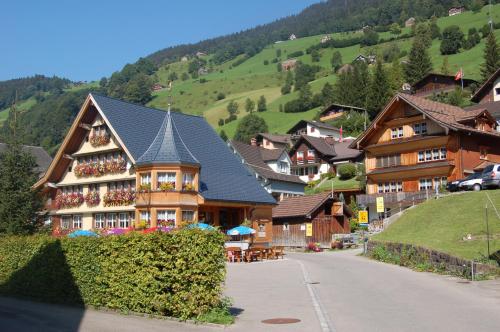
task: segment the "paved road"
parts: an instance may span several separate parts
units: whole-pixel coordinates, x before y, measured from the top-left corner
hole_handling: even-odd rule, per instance
[[[286,260],[247,264],[229,264],[226,294],[233,299],[233,309],[237,314],[236,324],[226,329],[230,331],[350,331],[500,331],[500,281],[465,283],[459,279],[427,273],[418,273],[405,268],[373,261],[357,256],[355,251],[345,251],[314,254],[288,254]],[[149,318],[119,315],[114,313],[46,305],[0,297],[0,331],[217,331],[224,330],[216,327],[199,326]],[[299,318],[299,323],[284,325],[267,325],[261,321],[274,318]]]

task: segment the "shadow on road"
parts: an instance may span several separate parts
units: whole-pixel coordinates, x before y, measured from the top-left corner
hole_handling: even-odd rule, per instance
[[[0,285],[0,294],[15,297],[35,300],[43,302],[71,305],[73,307],[62,317],[57,317],[57,310],[51,310],[49,306],[27,303],[21,304],[25,301],[20,301],[4,299],[0,300],[0,325],[7,330],[60,330],[77,331],[84,314],[84,302],[79,289],[75,282],[69,266],[63,253],[59,240],[41,247],[39,251],[30,261],[17,271],[4,283]]]

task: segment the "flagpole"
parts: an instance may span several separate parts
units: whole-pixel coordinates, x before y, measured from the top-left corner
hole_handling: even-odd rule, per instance
[[[464,88],[463,83],[463,68],[461,68],[461,83],[462,93]]]

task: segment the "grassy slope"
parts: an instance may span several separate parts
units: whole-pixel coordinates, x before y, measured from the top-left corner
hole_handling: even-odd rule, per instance
[[[176,80],[172,94],[174,108],[178,107],[184,112],[204,116],[210,124],[219,130],[223,128],[229,136],[233,135],[240,119],[245,115],[244,104],[246,98],[251,98],[256,102],[262,94],[267,98],[268,111],[260,114],[268,124],[270,132],[283,133],[301,119],[312,119],[317,110],[294,114],[279,113],[279,106],[297,97],[297,92],[282,96],[279,90],[284,81],[286,74],[277,72],[276,64],[271,62],[276,56],[276,49],[282,49],[280,61],[287,59],[289,54],[296,51],[305,51],[310,46],[318,43],[322,36],[311,36],[268,46],[264,50],[235,67],[231,68],[236,59],[214,67],[211,73],[202,77],[208,81],[200,84],[199,79]],[[479,79],[484,42],[471,49],[449,57],[450,70],[455,73],[461,66],[467,78]],[[466,35],[470,27],[479,28],[488,21],[487,6],[479,13],[467,12],[458,16],[439,18],[438,25],[442,28],[454,24],[460,25]],[[310,83],[313,91],[318,93],[326,82],[334,83],[336,76],[330,71],[330,60],[335,49],[321,49],[321,62],[315,63],[323,68],[316,80]],[[238,120],[221,127],[217,125],[219,119],[227,117],[226,105],[233,100],[240,104]],[[188,63],[177,62],[170,65],[168,70],[164,67],[156,74],[160,82],[166,84],[169,72],[175,71],[179,77],[187,70]],[[358,53],[364,53],[369,50],[357,45],[337,50],[341,52],[344,62],[350,62]],[[435,72],[439,71],[443,60],[439,51],[440,41],[435,40],[430,50]],[[168,91],[155,92],[153,101],[148,105],[166,110]],[[409,51],[412,39],[398,40],[399,49]],[[350,38],[360,33],[334,33],[332,38]],[[493,11],[493,21],[500,21],[500,5],[494,5]],[[311,56],[306,54],[297,59],[305,63],[311,63]],[[216,98],[219,92],[224,92],[226,98],[217,102]],[[379,37],[387,39],[392,35],[388,32],[383,32]],[[372,47],[381,51],[387,43]],[[408,33],[411,29],[403,28],[401,33]],[[500,29],[495,34],[500,38]],[[269,61],[269,65],[264,65],[265,60]]]
[[[385,231],[372,238],[376,240],[408,243],[431,248],[451,254],[470,259],[478,259],[485,255],[487,247],[485,237],[486,232],[484,207],[486,202],[486,192],[471,192],[465,194],[449,196],[438,200],[432,200],[422,204],[408,211]],[[500,249],[500,221],[489,206],[489,214],[490,234],[494,234],[495,238],[490,243],[492,252]],[[488,191],[488,193],[500,212],[500,190]],[[462,238],[468,234],[482,238],[463,242]]]
[[[335,190],[352,189],[359,189],[359,182],[355,178],[347,180],[341,180],[337,177],[333,179],[325,181],[322,185],[315,189],[306,189],[306,194],[313,194],[331,190],[333,183],[333,187]]]
[[[18,109],[21,111],[27,110],[36,104],[36,98],[32,97],[17,104]],[[10,108],[6,108],[8,109],[1,110],[0,113],[0,125],[1,125],[7,120],[9,113]]]

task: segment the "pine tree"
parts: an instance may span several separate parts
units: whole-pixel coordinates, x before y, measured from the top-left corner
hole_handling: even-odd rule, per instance
[[[399,59],[395,59],[392,63],[392,64],[388,73],[389,85],[390,83],[391,91],[391,95],[394,94],[401,89],[404,83],[404,74],[402,65]]]
[[[428,53],[427,49],[420,40],[416,38],[413,43],[408,58],[408,62],[405,68],[405,75],[408,83],[413,84],[421,79],[430,72],[432,71],[432,64],[431,59]]]
[[[391,96],[391,90],[387,76],[382,64],[381,61],[377,61],[374,73],[369,86],[367,98],[366,107],[371,119],[375,118],[378,114],[388,102]]]
[[[245,104],[245,108],[246,112],[251,113],[252,113],[255,108],[255,102],[249,98],[247,98]]]
[[[330,105],[334,102],[335,98],[334,90],[332,85],[331,84],[327,82],[323,87],[321,93],[322,105],[326,107]]]
[[[451,73],[449,66],[448,57],[449,56],[444,56],[441,68],[441,73],[445,75],[450,75]]]
[[[259,99],[257,105],[257,110],[258,112],[262,112],[267,111],[267,107],[266,100],[265,96],[261,95]]]
[[[43,221],[38,213],[43,207],[43,201],[39,192],[31,188],[38,178],[38,174],[35,173],[36,163],[35,158],[29,153],[22,149],[20,142],[21,135],[19,126],[17,122],[18,112],[14,105],[11,110],[9,122],[9,134],[6,140],[7,144],[7,148],[4,152],[0,154],[0,234],[29,234],[33,233],[42,225]]]
[[[500,57],[498,45],[495,36],[491,31],[488,36],[486,41],[486,45],[484,51],[484,62],[481,67],[481,72],[483,80],[486,81],[500,66]]]

